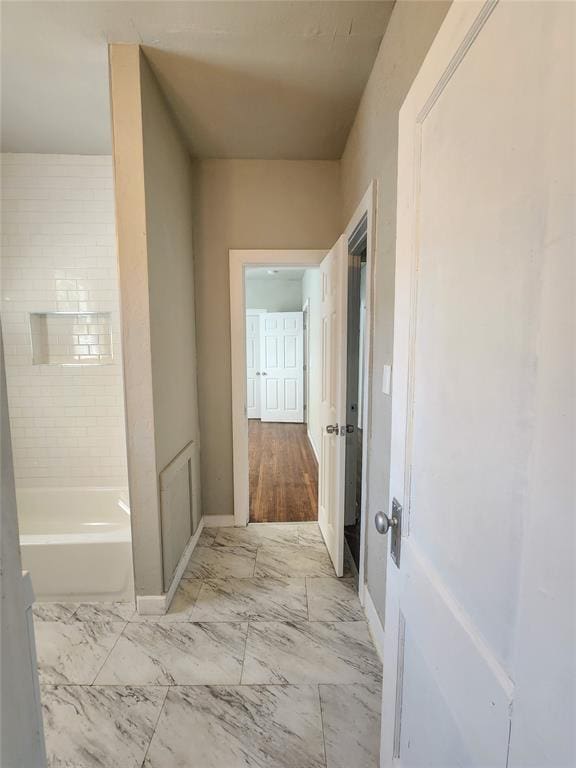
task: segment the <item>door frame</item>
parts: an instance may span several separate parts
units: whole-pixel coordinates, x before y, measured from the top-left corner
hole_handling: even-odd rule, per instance
[[[230,286],[231,373],[232,393],[233,459],[234,513],[234,526],[245,527],[249,521],[249,468],[248,445],[248,419],[246,413],[246,386],[245,273],[247,268],[264,266],[313,268],[318,267],[328,250],[244,250],[230,249],[229,254]]]
[[[303,388],[304,418],[304,422],[307,427],[307,432],[309,437],[309,431],[308,427],[309,419],[308,407],[309,401],[309,367],[310,363],[309,359],[310,343],[309,313],[310,305],[308,297],[303,304],[302,310],[304,327],[303,330],[303,351],[304,365]]]
[[[369,446],[372,434],[372,382],[373,372],[374,288],[376,231],[377,181],[372,180],[345,229],[344,233],[348,240],[365,215],[367,219],[366,289],[366,316],[364,334],[363,376],[362,443],[361,513],[358,594],[361,603],[364,607],[367,589],[366,578],[366,557],[368,514]]]

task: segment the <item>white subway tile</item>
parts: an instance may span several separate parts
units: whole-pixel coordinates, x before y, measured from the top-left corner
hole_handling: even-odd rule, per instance
[[[17,483],[33,486],[126,484],[126,465],[118,299],[114,222],[114,199],[110,156],[87,156],[3,154],[2,163],[2,319],[5,336],[8,391]],[[106,366],[65,367],[54,365],[32,365],[30,322],[29,313],[56,311],[112,312],[114,359]],[[110,326],[78,322],[74,330],[56,334],[56,345],[64,357],[74,345],[79,356],[109,355]]]

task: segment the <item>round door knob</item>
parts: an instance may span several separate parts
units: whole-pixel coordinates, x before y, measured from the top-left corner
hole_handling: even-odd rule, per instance
[[[261,374],[258,370],[256,373],[256,376],[260,376]]]
[[[338,424],[334,425],[327,425],[326,428],[326,432],[330,434],[338,433],[339,432],[339,428]]]
[[[384,512],[380,511],[375,515],[375,521],[374,519],[376,530],[381,534],[385,534],[393,527],[397,525],[398,521],[396,517],[389,518]]]
[[[267,376],[267,372],[262,372],[262,374],[260,375]]]

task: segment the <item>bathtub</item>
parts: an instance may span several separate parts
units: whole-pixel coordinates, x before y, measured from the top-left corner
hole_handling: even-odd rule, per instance
[[[17,490],[17,500],[22,562],[22,569],[30,571],[35,594],[37,601],[126,601],[134,599],[130,520],[127,490],[115,488],[26,488]]]

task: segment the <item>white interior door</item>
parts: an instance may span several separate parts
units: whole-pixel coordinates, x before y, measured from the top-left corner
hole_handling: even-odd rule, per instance
[[[573,38],[574,6],[570,3],[471,3],[454,3],[406,99],[400,116],[392,438],[391,495],[403,505],[400,567],[388,556],[381,765],[483,768],[574,765],[574,517],[573,513],[574,323],[574,238],[569,199],[574,195]]]
[[[247,312],[246,323],[246,355],[247,377],[247,398],[246,402],[248,418],[259,419],[261,414],[260,412],[261,388],[260,383],[261,379],[260,360],[260,321],[261,313],[255,313]]]
[[[261,420],[267,422],[304,422],[303,365],[303,312],[269,312],[261,317]]]
[[[345,434],[340,434],[340,428],[346,424],[346,371],[347,271],[348,261],[347,238],[342,236],[320,264],[321,288],[320,320],[321,324],[321,386],[320,419],[322,434],[320,448],[318,522],[337,575],[342,577],[343,571],[345,476],[345,455],[346,441]]]

